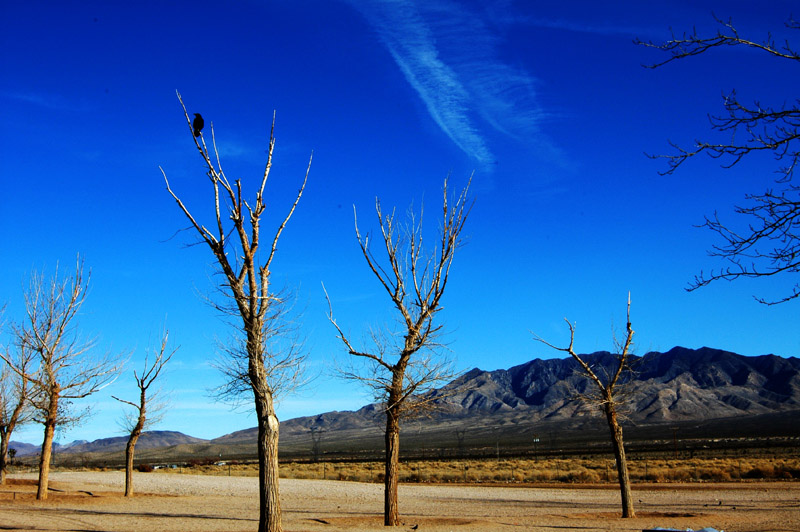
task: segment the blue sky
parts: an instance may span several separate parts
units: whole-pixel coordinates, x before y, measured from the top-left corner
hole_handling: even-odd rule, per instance
[[[799,39],[781,26],[791,16],[791,2],[576,2],[334,1],[52,2],[7,0],[0,8],[0,152],[4,164],[0,229],[5,238],[0,266],[0,302],[7,302],[6,321],[22,317],[22,288],[30,271],[72,265],[79,252],[91,271],[91,290],[80,319],[81,330],[98,337],[99,349],[133,353],[132,364],[138,364],[165,324],[179,350],[161,384],[173,402],[160,427],[207,439],[256,425],[249,408],[234,410],[207,395],[221,378],[212,366],[215,340],[227,336],[226,326],[201,297],[214,287],[212,255],[182,229],[188,225],[165,189],[159,165],[191,209],[209,216],[208,184],[174,93],[179,89],[189,110],[213,122],[226,172],[252,190],[262,172],[272,110],[277,112],[274,166],[267,188],[266,232],[276,228],[299,187],[312,149],[314,158],[306,192],[281,240],[273,269],[275,283],[295,291],[314,381],[298,394],[283,398],[277,408],[280,419],[359,407],[370,400],[369,393],[333,376],[332,366],[345,355],[325,314],[324,281],[340,325],[358,339],[370,326],[392,323],[389,301],[361,258],[353,230],[353,205],[364,230],[373,229],[374,199],[402,210],[425,200],[432,222],[446,174],[457,189],[473,174],[474,209],[467,225],[468,243],[457,255],[441,314],[458,368],[498,369],[557,354],[532,340],[532,332],[557,343],[567,340],[564,316],[577,323],[576,347],[581,353],[612,348],[612,328],[623,324],[629,290],[638,352],[708,346],[750,355],[800,356],[797,301],[772,308],[757,304],[751,296],[779,297],[797,280],[789,278],[716,284],[689,294],[684,289],[695,273],[721,265],[705,255],[715,237],[696,226],[716,210],[727,220],[746,192],[761,192],[770,185],[771,158],[752,159],[729,171],[707,158],[690,161],[674,176],[662,177],[663,164],[644,155],[669,152],[668,139],[687,146],[696,137],[709,137],[707,114],[720,111],[722,95],[735,88],[741,100],[777,105],[795,99],[800,73],[791,65],[747,50],[727,49],[650,71],[641,65],[663,59],[659,52],[631,44],[634,38],[659,41],[684,30],[715,31],[712,13],[731,18],[745,36]],[[62,442],[115,436],[122,408],[109,394],[133,396],[132,365],[113,385],[92,399],[94,418],[61,434]],[[29,426],[14,435],[18,441],[40,442],[40,426]]]

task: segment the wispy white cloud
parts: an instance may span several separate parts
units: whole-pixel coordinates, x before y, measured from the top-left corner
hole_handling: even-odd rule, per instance
[[[85,104],[72,102],[58,94],[49,94],[38,92],[2,92],[1,95],[5,98],[55,111],[86,111],[88,108]]]
[[[523,24],[527,26],[563,30],[578,33],[583,33],[601,35],[615,35],[628,36],[632,38],[646,34],[653,33],[653,28],[630,26],[625,26],[594,24],[585,23],[563,19],[543,18],[529,18],[518,18],[508,21],[517,24]]]
[[[498,58],[497,47],[499,40],[477,13],[466,11],[463,6],[446,0],[431,1],[397,0],[363,2],[352,0],[352,4],[364,14],[410,84],[424,103],[430,115],[443,132],[463,151],[480,163],[491,164],[495,160],[488,141],[487,128],[517,138],[538,134],[538,124],[545,114],[536,103],[534,78],[526,72],[503,63]]]

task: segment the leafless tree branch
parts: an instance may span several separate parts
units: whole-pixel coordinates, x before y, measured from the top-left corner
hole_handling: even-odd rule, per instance
[[[5,483],[8,460],[8,454],[10,439],[15,429],[31,421],[32,414],[29,401],[30,389],[29,381],[25,377],[32,363],[32,353],[23,345],[18,345],[13,348],[6,347],[0,355],[3,359],[0,363],[0,485]],[[2,315],[2,309],[0,309],[0,318]],[[11,365],[6,361],[12,361]],[[18,370],[14,371],[12,366]]]
[[[556,350],[567,353],[579,364],[582,374],[594,384],[598,394],[581,396],[584,401],[589,401],[604,412],[610,431],[612,444],[616,460],[622,503],[622,516],[626,518],[635,517],[622,431],[618,417],[618,409],[621,404],[618,388],[621,378],[626,371],[630,371],[629,357],[633,343],[633,332],[630,316],[630,294],[628,294],[626,334],[624,342],[620,343],[615,342],[617,349],[617,364],[612,374],[604,381],[583,357],[574,351],[575,326],[566,319],[570,333],[570,339],[567,347],[559,347],[552,344],[534,334],[535,340]]]
[[[436,385],[455,377],[450,360],[442,356],[438,339],[442,326],[434,323],[434,317],[441,309],[441,302],[455,253],[462,243],[462,231],[473,204],[467,199],[469,184],[450,202],[446,179],[443,189],[443,207],[437,247],[428,253],[423,244],[422,207],[418,218],[410,208],[406,225],[398,227],[394,211],[385,216],[378,199],[375,206],[385,256],[382,261],[372,253],[369,233],[362,236],[354,208],[356,240],[367,265],[388,295],[399,316],[400,327],[395,335],[391,330],[385,334],[371,333],[372,347],[357,349],[334,318],[330,296],[325,292],[329,307],[328,317],[351,357],[364,363],[362,368],[351,366],[341,373],[345,378],[355,380],[372,390],[379,402],[383,403],[386,416],[386,456],[384,524],[392,527],[399,524],[398,500],[399,420],[431,406],[433,399],[424,395]]]
[[[137,414],[126,416],[125,427],[129,435],[126,450],[125,497],[133,496],[133,464],[136,444],[140,436],[147,426],[156,423],[159,419],[166,405],[155,401],[159,393],[149,390],[178,349],[167,350],[167,345],[169,333],[165,331],[162,338],[160,348],[152,361],[148,359],[148,353],[146,353],[143,365],[140,374],[134,369],[134,376],[139,394],[139,401],[135,402],[122,399],[112,395],[115,400],[134,407]]]
[[[760,152],[768,152],[779,165],[774,180],[781,190],[767,189],[764,193],[745,195],[746,205],[737,207],[734,211],[750,221],[738,231],[715,216],[706,218],[702,225],[718,235],[723,243],[713,246],[709,254],[729,263],[728,267],[706,273],[701,271],[686,289],[692,291],[718,280],[731,281],[740,278],[758,278],[800,273],[800,188],[792,182],[800,157],[800,98],[787,106],[773,107],[756,101],[752,104],[743,104],[732,90],[723,100],[724,114],[710,117],[711,130],[722,134],[728,139],[719,142],[696,140],[690,149],[669,142],[676,153],[665,155],[648,155],[652,158],[667,160],[667,168],[661,175],[671,175],[691,157],[704,153],[715,159],[721,159],[723,168],[731,168],[747,157]],[[712,37],[702,37],[695,31],[679,36],[673,33],[672,38],[663,43],[635,41],[639,44],[669,53],[669,59],[647,66],[654,69],[676,60],[699,55],[716,48],[727,46],[752,48],[779,59],[800,62],[800,52],[787,42],[778,47],[771,35],[761,42],[741,37],[731,20],[725,21],[715,17],[720,29]],[[786,302],[800,297],[800,283],[796,283],[787,295],[773,299],[755,297],[759,302],[770,305]],[[792,30],[800,30],[800,23],[791,20],[785,25]]]
[[[46,499],[53,437],[56,427],[62,427],[79,422],[89,411],[71,412],[72,401],[92,395],[111,383],[117,376],[123,364],[122,356],[108,353],[97,357],[88,355],[95,346],[95,340],[80,337],[77,331],[76,317],[86,297],[89,280],[83,273],[83,261],[78,257],[74,275],[61,277],[57,269],[52,278],[46,279],[43,273],[33,272],[29,286],[25,293],[26,319],[13,330],[18,349],[28,351],[34,361],[29,369],[4,354],[0,355],[13,371],[29,383],[28,399],[34,411],[34,420],[44,425],[44,437],[40,459],[37,499]]]
[[[167,190],[202,240],[208,245],[216,260],[232,305],[229,315],[240,323],[237,327],[241,333],[226,350],[231,364],[223,365],[223,374],[228,377],[227,391],[234,395],[242,392],[245,381],[253,394],[259,429],[258,447],[260,508],[259,519],[259,532],[280,532],[282,528],[278,488],[278,464],[277,459],[279,424],[274,408],[274,396],[286,376],[291,381],[294,370],[302,366],[303,356],[298,344],[291,344],[288,351],[272,352],[269,340],[274,340],[274,332],[282,330],[271,322],[277,301],[270,287],[270,267],[277,248],[277,243],[303,194],[310,170],[311,158],[302,184],[289,211],[275,232],[265,261],[259,261],[262,216],[266,209],[264,192],[270,171],[275,143],[273,117],[265,170],[259,181],[253,204],[244,197],[240,179],[231,183],[222,170],[212,122],[212,144],[217,164],[211,158],[202,133],[195,138],[191,120],[179,93],[178,95],[193,141],[204,163],[211,184],[215,227],[212,231],[201,224],[171,187],[163,170]]]

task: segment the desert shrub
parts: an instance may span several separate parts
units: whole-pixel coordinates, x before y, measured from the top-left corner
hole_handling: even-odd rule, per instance
[[[569,476],[571,482],[591,483],[595,483],[600,481],[600,475],[597,471],[593,470],[584,469],[575,472],[571,472],[568,476]]]
[[[774,469],[770,466],[764,465],[755,467],[749,470],[743,474],[744,478],[753,479],[761,479],[772,478],[774,475]]]
[[[135,468],[138,472],[142,472],[147,473],[152,472],[154,469],[152,465],[148,464],[140,464],[135,467]]]
[[[670,481],[685,482],[691,480],[691,475],[689,469],[683,469],[671,468],[664,471],[662,479],[666,481]]]
[[[441,475],[441,480],[444,482],[456,482],[463,478],[463,475],[461,475],[457,473],[450,472],[446,472]]]
[[[726,470],[717,468],[703,468],[698,471],[699,479],[707,481],[716,481],[714,482],[730,481],[732,478],[730,472]]]

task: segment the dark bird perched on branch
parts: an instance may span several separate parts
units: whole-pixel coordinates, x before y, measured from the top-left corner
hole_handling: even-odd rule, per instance
[[[194,113],[195,118],[192,123],[193,131],[195,137],[198,137],[204,126],[204,121],[202,117],[199,113]]]

